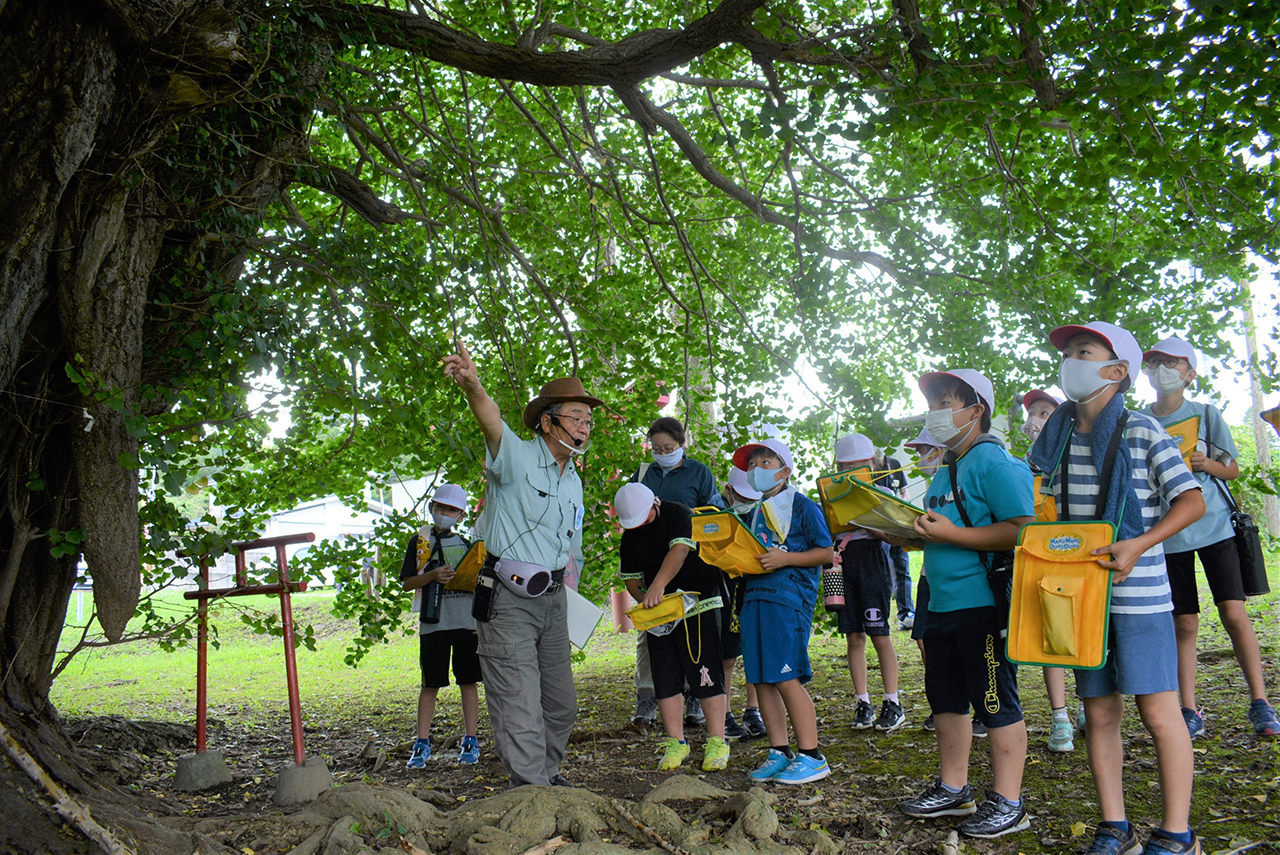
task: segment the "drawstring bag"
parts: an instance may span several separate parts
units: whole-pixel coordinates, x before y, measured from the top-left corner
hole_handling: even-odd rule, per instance
[[[1116,528],[1111,522],[1032,523],[1022,527],[1014,559],[1007,646],[1007,658],[1016,664],[1065,667],[1088,670],[1101,668],[1106,662],[1112,572],[1100,566],[1092,551],[1114,543]]]
[[[651,608],[638,605],[628,610],[627,614],[638,631],[644,631],[656,637],[662,637],[674,631],[678,625],[688,617],[697,616],[698,652],[694,655],[687,631],[686,642],[692,663],[701,663],[702,653],[701,616],[703,612],[722,607],[724,602],[720,596],[712,596],[700,600],[698,592],[677,591],[666,594],[659,604]]]

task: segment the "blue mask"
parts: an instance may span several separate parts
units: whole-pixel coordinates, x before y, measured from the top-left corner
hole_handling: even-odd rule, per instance
[[[758,465],[748,473],[751,486],[762,493],[770,492],[777,484],[777,475],[781,470],[766,469]]]

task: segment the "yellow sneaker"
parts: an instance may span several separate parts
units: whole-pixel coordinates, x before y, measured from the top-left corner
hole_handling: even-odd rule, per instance
[[[730,748],[728,744],[723,738],[712,736],[706,742],[702,767],[703,771],[719,771],[726,769],[730,754]]]
[[[659,770],[669,771],[678,768],[690,753],[691,749],[687,742],[682,742],[669,736],[665,741],[664,754],[658,765]]]

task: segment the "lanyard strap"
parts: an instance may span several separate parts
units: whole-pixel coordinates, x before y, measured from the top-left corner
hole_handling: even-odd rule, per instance
[[[1126,428],[1129,414],[1126,409],[1117,421],[1104,456],[1103,471],[1098,473],[1100,482],[1096,503],[1094,519],[1103,520],[1107,498],[1111,485],[1115,459]],[[1060,489],[1059,518],[1064,521],[1070,521],[1071,517],[1069,500],[1070,464],[1071,455],[1069,449],[1074,429],[1074,422],[1067,438],[1065,458],[1062,462],[1062,476],[1059,481]]]

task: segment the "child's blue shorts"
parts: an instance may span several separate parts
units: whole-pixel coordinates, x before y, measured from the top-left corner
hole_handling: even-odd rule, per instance
[[[1177,669],[1177,648],[1172,611],[1152,614],[1112,614],[1110,620],[1107,661],[1100,670],[1075,670],[1076,694],[1082,698],[1104,697],[1118,692],[1123,695],[1145,695],[1178,690]]]
[[[740,616],[742,651],[745,676],[748,682],[770,684],[786,682],[797,678],[806,684],[812,677],[808,648],[812,617],[789,606],[765,601],[752,601],[744,604]]]

